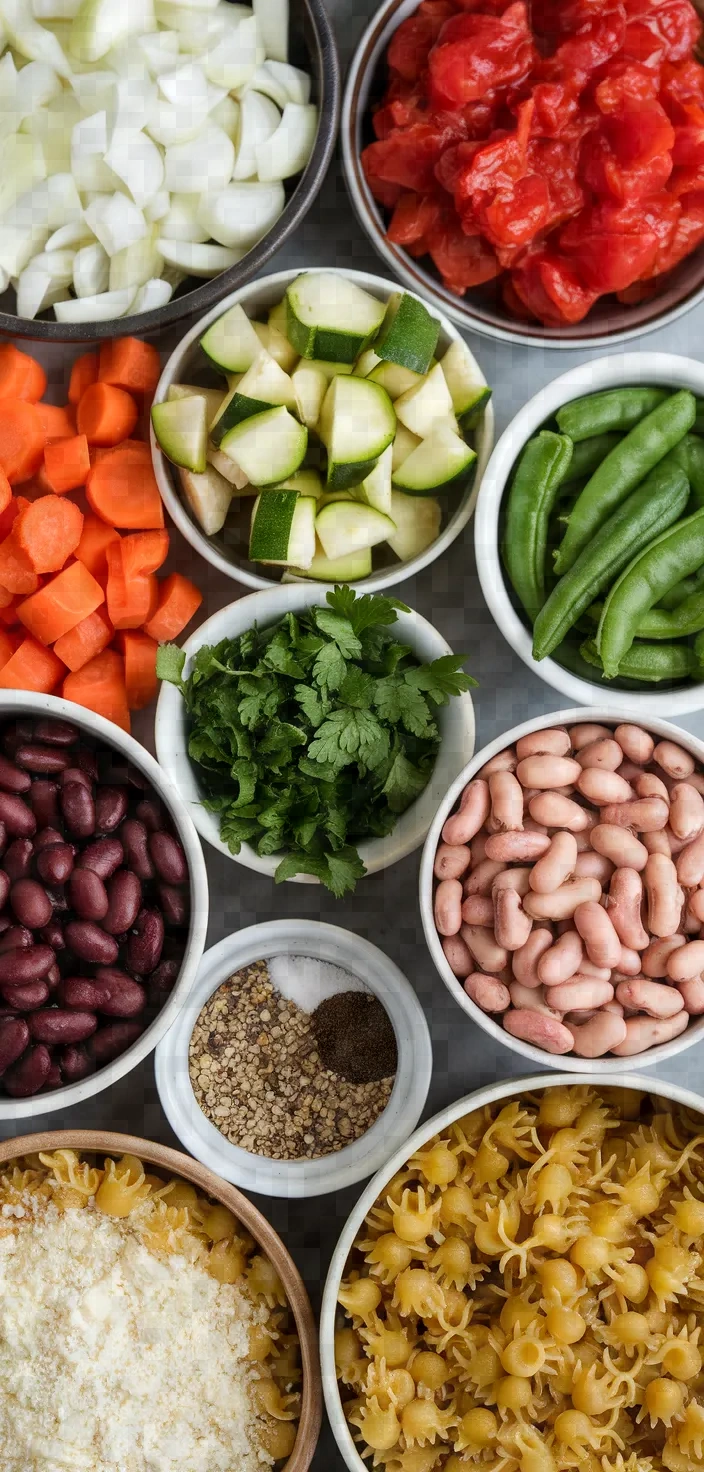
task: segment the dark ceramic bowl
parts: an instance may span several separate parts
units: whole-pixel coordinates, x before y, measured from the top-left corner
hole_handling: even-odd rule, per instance
[[[310,72],[312,79],[311,100],[318,104],[319,119],[315,145],[303,174],[285,182],[287,205],[274,226],[235,266],[204,282],[188,277],[167,304],[154,310],[109,321],[65,324],[43,318],[28,320],[15,316],[15,292],[10,288],[0,299],[0,334],[28,340],[83,343],[113,337],[117,329],[119,334],[149,336],[191,316],[203,314],[256,276],[302,221],[319,192],[329,164],[336,139],[340,105],[340,70],[334,33],[323,0],[292,0],[290,20],[290,62]]]

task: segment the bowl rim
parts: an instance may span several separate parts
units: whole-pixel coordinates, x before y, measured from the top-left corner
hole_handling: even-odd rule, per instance
[[[354,932],[316,919],[280,919],[253,925],[226,937],[205,953],[189,998],[159,1045],[155,1057],[156,1085],[163,1111],[179,1139],[192,1154],[225,1179],[262,1194],[292,1199],[313,1198],[343,1189],[368,1177],[407,1134],[410,1121],[417,1121],[425,1104],[432,1074],[432,1050],[427,1020],[413,987],[398,966],[382,950]],[[352,1144],[314,1161],[275,1160],[231,1144],[199,1109],[189,1077],[188,1056],[193,1027],[207,1001],[232,972],[259,960],[282,954],[320,957],[358,976],[382,1002],[394,1026],[398,1047],[398,1067],[389,1103],[366,1133]]]
[[[625,1060],[614,1057],[586,1059],[573,1054],[553,1055],[509,1034],[467,995],[446,961],[433,918],[433,870],[435,855],[444,823],[465,785],[487,761],[524,735],[549,728],[587,723],[608,724],[633,723],[632,713],[614,707],[593,705],[559,710],[528,719],[500,735],[475,754],[449,789],[439,807],[425,841],[419,872],[419,904],[425,940],[437,973],[456,1003],[467,1016],[496,1042],[522,1057],[546,1067],[582,1075],[601,1074],[617,1080],[625,1065]],[[675,1038],[637,1055],[639,1067],[656,1066],[683,1052],[703,1038],[704,1017],[692,1019],[685,1031]],[[671,740],[690,751],[700,762],[704,762],[704,741],[660,717],[653,716],[638,723],[661,739]]]
[[[402,248],[387,239],[379,213],[360,164],[360,146],[362,119],[367,108],[369,85],[383,52],[398,24],[397,13],[402,10],[404,19],[417,9],[418,0],[383,0],[359,38],[349,66],[342,101],[340,135],[343,172],[349,196],[358,220],[376,251],[406,286],[437,306],[463,329],[516,346],[532,346],[557,350],[593,349],[612,346],[666,327],[697,305],[704,296],[704,267],[701,285],[651,317],[652,303],[646,302],[628,309],[634,321],[627,327],[606,331],[595,325],[592,331],[582,323],[566,328],[522,324],[516,318],[515,327],[490,320],[467,299],[455,295]]]
[[[175,1018],[192,986],[204,950],[209,914],[207,871],[200,841],[194,823],[176,789],[149,751],[121,728],[94,712],[58,697],[31,692],[4,690],[0,692],[0,717],[27,714],[48,715],[71,722],[114,749],[123,752],[131,763],[144,773],[168,808],[185,851],[188,864],[191,895],[191,917],[181,970],[175,985],[163,1006],[139,1038],[116,1059],[79,1082],[21,1099],[0,1096],[0,1123],[40,1116],[80,1104],[111,1086],[146,1059]]]
[[[693,358],[673,353],[636,351],[609,355],[584,361],[551,380],[523,405],[507,426],[495,446],[479,490],[474,528],[477,571],[483,595],[498,629],[526,666],[542,681],[563,694],[586,705],[613,702],[614,707],[638,717],[645,705],[648,711],[673,717],[694,713],[704,706],[704,680],[659,693],[657,685],[639,690],[620,690],[586,680],[561,667],[551,656],[537,662],[532,655],[532,636],[510,599],[501,560],[499,544],[499,518],[509,476],[518,455],[532,435],[561,405],[589,394],[632,384],[663,384],[677,388],[689,388],[694,394],[704,394],[704,365]]]
[[[302,0],[310,22],[320,79],[319,118],[315,141],[309,160],[281,214],[270,231],[236,264],[162,306],[147,312],[102,322],[72,323],[45,322],[20,318],[0,310],[0,335],[42,342],[85,343],[125,335],[151,336],[178,322],[208,310],[230,292],[241,288],[262,269],[299,226],[312,205],[324,181],[336,144],[341,103],[341,74],[335,32],[323,0]]]
[[[112,1131],[67,1128],[55,1131],[42,1131],[0,1140],[0,1165],[18,1155],[73,1148],[80,1152],[134,1154],[151,1164],[184,1178],[230,1209],[269,1256],[283,1282],[299,1335],[303,1371],[301,1415],[294,1449],[282,1472],[307,1472],[317,1444],[322,1420],[322,1402],[317,1329],[308,1293],[300,1273],[283,1240],[260,1210],[232,1184],[223,1180],[199,1162],[179,1150],[138,1136]]]
[[[244,842],[239,855],[234,855],[215,830],[217,825],[197,798],[197,783],[188,756],[176,749],[176,736],[184,719],[181,695],[174,686],[162,681],[156,709],[154,733],[158,759],[189,811],[196,829],[203,839],[229,859],[272,878],[283,855],[259,856]],[[331,585],[310,582],[295,584],[278,584],[264,591],[248,594],[216,612],[193,632],[183,647],[188,659],[207,642],[217,642],[228,635],[227,624],[232,621],[237,627],[248,628],[256,621],[266,627],[290,611],[298,611],[317,603],[323,603]],[[399,824],[387,837],[369,840],[357,846],[369,875],[382,871],[421,847],[427,829],[424,819],[416,824],[404,841],[394,840]],[[439,720],[451,723],[455,755],[458,760],[463,749],[474,750],[476,726],[471,691],[466,691],[441,710]],[[398,615],[408,640],[415,646],[419,634],[429,637],[435,644],[435,657],[454,652],[435,626],[414,610]],[[447,751],[448,733],[441,730],[441,739],[436,765],[426,787],[400,820],[431,795],[428,790],[436,779],[437,765],[444,746]],[[319,884],[314,876],[298,875],[291,882]]]
[[[327,266],[321,267],[292,267],[248,282],[214,305],[207,315],[194,323],[170,355],[165,365],[154,396],[155,404],[163,401],[189,353],[195,347],[206,328],[232,306],[239,304],[246,310],[249,297],[283,291],[297,277],[308,269],[342,276],[385,300],[397,289],[397,282],[370,273],[345,267]],[[477,434],[477,455],[474,478],[447,524],[433,543],[414,558],[377,571],[351,585],[375,593],[394,586],[423,570],[445,552],[461,534],[473,514],[482,478],[494,445],[495,418],[493,403],[489,398]],[[265,591],[282,585],[275,578],[266,576],[245,558],[240,564],[230,561],[205,534],[188,512],[175,487],[175,478],[167,458],[162,452],[150,422],[150,440],[154,470],[162,498],[172,518],[185,538],[200,555],[229,578],[252,589]],[[451,342],[463,339],[451,321],[440,314],[440,330]],[[473,359],[485,386],[489,386],[479,363]],[[425,307],[428,303],[413,290],[413,294]]]
[[[547,1088],[584,1085],[614,1087],[612,1076],[598,1073],[577,1077],[571,1074],[552,1073],[497,1081],[474,1090],[442,1109],[421,1124],[365,1187],[348,1218],[332,1254],[322,1298],[319,1335],[323,1392],[326,1410],[337,1446],[349,1472],[368,1472],[368,1464],[361,1459],[349,1430],[342,1408],[335,1367],[334,1338],[338,1288],[349,1252],[365,1216],[384,1186],[409,1158],[431,1138],[463,1115],[500,1100]],[[635,1073],[623,1073],[617,1086],[671,1099],[704,1115],[704,1099],[691,1090],[658,1078],[651,1078]]]

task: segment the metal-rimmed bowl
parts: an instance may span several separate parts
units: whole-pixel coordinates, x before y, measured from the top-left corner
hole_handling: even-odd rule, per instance
[[[700,247],[669,273],[658,296],[637,305],[623,305],[613,297],[601,298],[584,321],[574,325],[554,326],[522,322],[511,316],[492,284],[471,290],[462,298],[444,286],[431,264],[425,265],[387,238],[383,208],[373,199],[359,157],[364,146],[374,140],[371,124],[371,106],[382,98],[386,79],[385,52],[399,24],[418,9],[418,0],[384,0],[361,36],[348,71],[341,116],[341,147],[345,179],[356,215],[379,256],[403,283],[464,329],[518,345],[563,348],[610,346],[672,323],[704,297],[704,247]]]
[[[291,61],[312,73],[312,97],[319,109],[317,134],[311,154],[303,174],[286,183],[286,206],[273,227],[235,266],[203,282],[189,276],[168,304],[145,313],[99,322],[61,324],[53,320],[28,320],[17,317],[11,308],[15,293],[11,288],[0,300],[0,335],[37,341],[84,343],[122,335],[151,336],[180,321],[205,312],[256,276],[302,222],[322,186],[336,141],[340,108],[340,68],[334,31],[323,0],[292,0],[290,21]]]

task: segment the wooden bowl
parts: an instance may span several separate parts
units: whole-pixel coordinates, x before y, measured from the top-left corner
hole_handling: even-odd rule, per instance
[[[307,1472],[317,1445],[322,1417],[322,1399],[317,1332],[307,1291],[299,1273],[283,1242],[263,1215],[237,1188],[221,1179],[191,1157],[168,1147],[132,1135],[94,1130],[62,1130],[37,1132],[0,1141],[0,1166],[18,1156],[65,1149],[114,1156],[131,1153],[160,1170],[188,1181],[207,1195],[228,1208],[249,1232],[274,1265],[284,1286],[300,1340],[302,1367],[302,1396],[301,1413],[294,1449],[281,1472]]]

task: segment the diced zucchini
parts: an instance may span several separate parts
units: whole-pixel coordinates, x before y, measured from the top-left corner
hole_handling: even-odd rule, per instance
[[[223,370],[243,373],[251,366],[261,349],[261,344],[252,324],[239,303],[231,308],[208,329],[201,340],[201,347],[211,361]]]
[[[365,377],[369,376],[372,372],[382,361],[374,350],[370,348],[364,351],[358,359],[354,369],[356,376]]]
[[[314,428],[317,424],[328,384],[328,379],[319,367],[306,360],[300,360],[291,377],[291,380],[295,394],[298,417],[310,428]]]
[[[251,486],[246,477],[237,464],[229,457],[219,450],[210,445],[207,452],[207,460],[230,485],[233,495],[242,497],[256,495],[258,492],[256,487]]]
[[[259,338],[261,346],[271,355],[286,373],[290,373],[298,361],[298,354],[288,341],[284,333],[270,322],[266,324],[253,321],[252,325]]]
[[[327,391],[320,414],[319,433],[328,453],[327,484],[332,489],[343,489],[357,484],[367,476],[393,438],[396,430],[396,421],[393,407],[386,391],[369,380],[352,376],[334,378]]]
[[[213,536],[222,529],[233,497],[233,486],[210,464],[202,474],[181,468],[179,472],[183,492],[194,515],[207,536]]]
[[[353,374],[354,370],[354,364],[321,359],[306,359],[309,366],[323,373],[328,383],[331,382],[334,377],[342,375],[344,376]]]
[[[461,432],[466,433],[476,426],[491,395],[491,390],[484,381],[477,363],[465,343],[457,340],[451,343],[440,363],[451,397],[454,411],[459,421]]]
[[[303,468],[277,486],[277,490],[287,489],[296,491],[301,495],[320,499],[323,495],[323,485],[320,475],[317,470],[310,468]]]
[[[330,504],[319,511],[316,520],[316,532],[327,558],[335,559],[353,554],[387,540],[396,530],[394,522],[388,517],[368,506],[353,501]]]
[[[307,445],[307,430],[281,405],[248,418],[236,425],[222,440],[221,449],[234,460],[253,485],[263,487],[277,484],[297,471],[305,456]]]
[[[419,437],[412,433],[399,423],[397,428],[392,447],[392,471],[395,471],[421,442]]]
[[[390,515],[392,486],[392,466],[393,450],[390,444],[383,453],[373,470],[369,474],[354,490],[355,498],[386,515]]]
[[[395,401],[394,410],[401,423],[414,434],[424,439],[431,431],[437,421],[454,412],[449,390],[439,362],[419,383],[405,392]]]
[[[326,557],[321,545],[318,540],[314,557],[308,569],[293,567],[290,570],[292,574],[311,579],[328,582],[352,582],[368,577],[372,571],[372,548],[364,548],[354,553],[335,559],[330,559]]]
[[[398,399],[402,394],[424,381],[422,376],[398,364],[382,360],[368,375],[370,380],[378,383],[385,388],[392,400]]]
[[[173,384],[168,388],[167,401],[179,400],[197,395],[206,398],[208,421],[209,425],[217,413],[223,400],[224,396],[221,389],[204,388],[188,384]]]
[[[440,503],[435,498],[409,496],[401,492],[393,491],[391,501],[391,516],[397,529],[387,539],[389,545],[402,562],[409,561],[419,555],[437,539],[440,531],[442,515]]]
[[[278,491],[267,491],[258,497],[253,509],[249,550],[250,560],[285,566],[292,564],[305,570],[311,565],[316,548],[315,528],[316,502],[314,498],[299,496],[296,491]]]
[[[342,491],[324,491],[319,501],[319,510],[328,504],[332,504],[344,501],[351,502],[357,499],[353,491],[344,490]]]
[[[291,378],[280,367],[267,351],[261,350],[249,369],[242,375],[234,389],[230,391],[210,429],[211,437],[216,444],[221,444],[225,436],[236,424],[253,415],[261,413],[268,407],[281,405],[296,410],[296,400]]]
[[[430,495],[435,491],[447,488],[464,478],[477,457],[475,451],[467,445],[463,439],[449,429],[442,428],[432,432],[410,455],[393,475],[394,486],[410,495],[423,496]]]
[[[298,277],[287,289],[287,336],[301,356],[353,363],[374,338],[384,318],[385,306],[344,276],[322,272],[308,272]]]
[[[194,395],[178,400],[172,400],[153,405],[151,414],[155,435],[164,453],[176,464],[192,471],[202,473],[206,470],[208,435],[208,412],[206,399],[200,395]]]
[[[399,365],[419,374],[427,374],[436,346],[440,329],[440,322],[430,314],[422,302],[404,291],[392,295],[388,303],[384,320],[378,337],[375,343],[375,350],[381,358]]]

